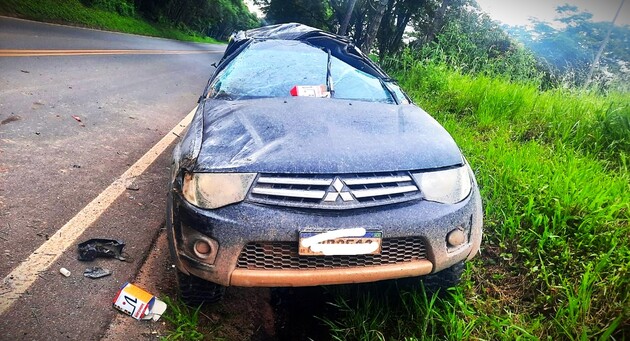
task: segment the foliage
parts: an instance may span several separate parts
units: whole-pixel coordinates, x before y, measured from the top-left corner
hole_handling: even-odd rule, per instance
[[[404,51],[402,56],[397,56],[390,60],[407,62],[411,59],[424,60],[442,63],[460,72],[475,74],[480,73],[493,76],[503,76],[508,77],[512,80],[527,81],[540,81],[542,75],[535,58],[532,54],[516,43],[493,21],[485,14],[479,11],[460,10],[445,13],[446,23],[436,32],[436,36],[433,41],[427,42],[425,37],[416,34],[417,41],[412,43],[412,47]]]
[[[103,0],[37,0],[29,1],[7,0],[0,0],[0,13],[23,16],[31,19],[73,23],[98,28],[115,30],[125,32],[179,39],[211,42],[216,40],[207,37],[225,40],[235,31],[257,27],[261,24],[254,14],[250,13],[241,0]]]
[[[406,339],[488,339],[626,339],[630,323],[630,187],[630,174],[627,163],[630,147],[630,100],[625,94],[597,95],[580,91],[561,89],[540,92],[536,83],[510,82],[503,78],[465,75],[451,70],[442,63],[410,58],[401,62],[393,72],[410,95],[450,131],[474,168],[481,190],[485,208],[484,237],[481,255],[470,263],[463,284],[445,298],[427,298],[422,291],[403,292],[397,300],[362,298],[348,309],[340,305],[340,316],[329,323],[335,338],[361,339],[363,334],[360,324],[372,326],[369,339]]]
[[[123,16],[116,12],[108,11],[97,8],[87,7],[78,0],[32,0],[28,1],[12,0],[0,0],[0,14],[15,16],[37,20],[61,23],[70,23],[76,25],[108,30],[189,41],[206,42],[218,42],[210,37],[202,37],[198,34],[189,30],[175,28],[166,24],[148,22],[137,17]]]
[[[87,6],[96,8],[111,12],[115,12],[123,16],[128,16],[132,17],[135,16],[135,8],[134,3],[127,0],[81,0],[81,4],[82,3]]]
[[[168,297],[164,297],[163,300],[167,304],[168,308],[163,316],[175,329],[170,331],[162,340],[167,341],[183,340],[190,341],[198,341],[204,339],[204,334],[198,331],[199,314],[201,306],[200,306],[193,310],[182,302],[172,299]]]
[[[241,0],[135,0],[136,6],[141,13],[151,20],[168,23],[189,28],[200,33],[219,39],[226,39],[229,35],[235,31],[257,27],[260,24],[254,14],[250,13]]]
[[[254,2],[261,7],[261,9],[266,15],[266,20],[268,24],[272,24],[294,22],[299,22],[309,26],[328,30],[332,30],[331,22],[332,11],[327,1],[306,1],[284,0],[255,0]]]

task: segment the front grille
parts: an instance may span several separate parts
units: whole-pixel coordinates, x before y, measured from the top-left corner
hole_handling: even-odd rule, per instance
[[[260,203],[284,206],[330,209],[347,209],[390,204],[420,198],[420,192],[409,172],[389,172],[385,173],[371,173],[332,175],[289,175],[261,174],[258,178],[249,195],[249,200]]]
[[[382,240],[382,252],[378,255],[352,255],[330,256],[299,256],[298,251],[298,242],[253,242],[246,245],[238,258],[237,268],[253,270],[271,269],[278,270],[305,269],[331,269],[374,266],[403,263],[426,259],[426,249],[421,237],[407,237],[403,238],[390,238]]]

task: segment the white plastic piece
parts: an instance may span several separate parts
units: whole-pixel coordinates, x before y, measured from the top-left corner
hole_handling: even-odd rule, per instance
[[[61,267],[63,268],[60,268],[59,272],[66,277],[68,277],[72,274],[71,273],[68,269]]]

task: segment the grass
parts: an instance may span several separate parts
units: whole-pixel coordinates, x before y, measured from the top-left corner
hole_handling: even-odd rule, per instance
[[[204,334],[199,331],[199,317],[201,306],[194,309],[189,307],[180,301],[172,299],[168,297],[164,297],[163,300],[169,306],[163,317],[165,319],[170,323],[173,328],[169,330],[168,334],[161,340],[166,341],[174,341],[178,340],[193,341],[204,340]]]
[[[326,321],[335,339],[389,340],[452,339],[483,339],[487,340],[540,339],[584,340],[589,339],[624,339],[630,336],[630,176],[627,159],[630,152],[630,95],[614,93],[601,95],[564,89],[540,92],[536,83],[513,83],[504,79],[463,75],[432,63],[409,62],[399,64],[393,73],[418,104],[437,118],[454,137],[475,170],[485,204],[485,233],[481,255],[469,263],[463,283],[445,298],[427,295],[422,291],[402,291],[395,301],[364,296],[351,306],[346,295],[340,294],[337,303],[341,317]]]
[[[17,0],[0,0],[0,14],[41,21],[67,24],[98,29],[165,38],[187,41],[211,43],[217,43],[217,40],[207,37],[203,37],[190,30],[179,28],[157,23],[151,23],[137,16],[124,16],[114,12],[85,6],[78,0],[31,0],[27,1]]]

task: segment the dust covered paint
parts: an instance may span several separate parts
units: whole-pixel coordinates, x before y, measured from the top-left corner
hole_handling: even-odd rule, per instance
[[[346,100],[293,97],[280,100],[271,98],[230,101],[216,100],[203,106],[203,132],[191,131],[191,135],[200,135],[201,142],[194,169],[198,172],[216,172],[221,171],[240,172],[327,173],[353,173],[367,171],[379,172],[400,169],[411,170],[440,168],[459,165],[463,163],[459,149],[451,137],[433,118],[414,105],[394,105]],[[198,139],[186,136],[187,140],[198,144]]]

